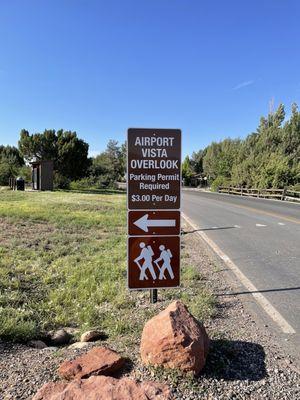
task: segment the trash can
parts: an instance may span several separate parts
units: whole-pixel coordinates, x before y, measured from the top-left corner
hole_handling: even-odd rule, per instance
[[[22,177],[18,177],[16,180],[16,190],[20,191],[24,191],[25,189],[25,181]]]

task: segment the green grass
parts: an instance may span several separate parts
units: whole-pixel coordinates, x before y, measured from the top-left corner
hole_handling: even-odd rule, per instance
[[[47,330],[67,326],[78,327],[81,331],[93,327],[97,327],[103,330],[111,337],[121,337],[127,341],[141,332],[144,322],[172,299],[180,298],[188,305],[195,316],[201,319],[210,317],[214,311],[214,298],[206,289],[201,277],[192,266],[187,265],[189,257],[183,257],[182,290],[163,290],[159,291],[160,303],[150,306],[148,300],[149,292],[129,292],[126,287],[126,195],[112,192],[98,191],[93,193],[65,192],[44,193],[0,191],[0,337],[17,341],[24,341],[42,336]]]

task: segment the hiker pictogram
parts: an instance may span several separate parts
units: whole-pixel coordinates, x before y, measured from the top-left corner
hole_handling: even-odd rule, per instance
[[[159,245],[160,254],[158,258],[153,261],[154,252],[150,245],[146,246],[144,242],[140,242],[139,246],[141,249],[140,255],[133,260],[139,266],[140,272],[139,280],[149,280],[147,273],[149,271],[154,281],[155,279],[162,280],[166,279],[165,272],[167,271],[170,277],[170,279],[174,279],[174,274],[171,266],[171,262],[172,254],[170,249],[166,249],[165,245]],[[158,274],[155,273],[154,267],[154,263],[158,270]],[[143,260],[142,264],[139,262]]]
[[[160,272],[158,280],[166,279],[165,274],[165,270],[167,270],[171,279],[174,279],[174,274],[171,266],[171,262],[172,254],[170,249],[166,249],[164,245],[161,245],[159,248],[161,251],[160,257],[154,261],[155,265],[159,268]],[[163,261],[162,265],[158,264],[162,261]]]
[[[154,253],[151,246],[150,245],[146,246],[144,242],[141,242],[139,246],[142,249],[140,254],[134,261],[138,266],[140,269],[140,275],[139,280],[144,280],[144,279],[148,280],[148,276],[147,276],[146,272],[148,269],[154,281],[156,278],[156,274],[155,274],[153,265],[152,260]],[[144,260],[143,264],[141,265],[139,261],[142,261],[140,260]]]

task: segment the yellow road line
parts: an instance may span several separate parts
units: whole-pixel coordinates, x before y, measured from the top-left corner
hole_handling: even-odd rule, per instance
[[[260,210],[256,209],[252,207],[242,205],[238,205],[231,203],[232,204],[237,207],[255,212],[259,214],[271,216],[277,218],[282,219],[286,221],[291,222],[298,224],[300,224],[300,219],[295,218],[291,217],[283,216],[279,214],[272,212]]]

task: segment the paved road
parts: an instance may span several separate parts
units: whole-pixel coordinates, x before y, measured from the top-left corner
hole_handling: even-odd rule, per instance
[[[300,332],[300,204],[294,204],[271,200],[266,200],[236,196],[183,190],[183,212],[212,239],[223,252],[237,265],[244,275],[248,278],[295,330],[297,339]]]

